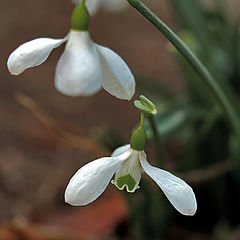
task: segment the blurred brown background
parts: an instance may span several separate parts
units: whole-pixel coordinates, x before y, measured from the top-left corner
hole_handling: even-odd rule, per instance
[[[109,153],[105,150],[100,148],[91,137],[93,132],[105,125],[119,132],[124,141],[128,143],[130,134],[138,119],[138,114],[133,106],[133,102],[120,101],[103,91],[91,97],[68,98],[62,95],[54,89],[54,72],[56,64],[65,46],[54,50],[47,61],[40,66],[28,70],[16,77],[9,74],[6,65],[7,58],[11,52],[22,43],[38,37],[45,37],[62,38],[68,33],[70,16],[74,6],[70,0],[62,1],[55,0],[47,1],[17,0],[5,1],[1,0],[0,5],[0,18],[1,22],[0,35],[1,60],[0,69],[1,78],[0,85],[0,221],[1,225],[0,239],[81,239],[80,236],[92,239],[104,237],[113,235],[121,222],[126,218],[127,212],[121,194],[111,186],[107,190],[99,200],[90,206],[82,208],[74,208],[65,204],[63,197],[65,186],[75,171],[86,162]],[[170,86],[176,94],[180,94],[183,90],[180,70],[166,50],[166,39],[145,20],[137,11],[129,7],[125,11],[115,14],[103,11],[98,12],[92,19],[90,29],[92,39],[101,45],[109,47],[123,57],[134,73],[150,77],[155,81],[160,81]],[[166,1],[160,0],[151,0],[146,3],[150,8],[175,30],[177,30],[174,17]],[[239,18],[240,5],[237,0],[228,1],[229,14],[234,21]],[[212,8],[216,1],[205,0]],[[22,234],[23,238],[17,238]],[[48,227],[38,227],[47,225]]]

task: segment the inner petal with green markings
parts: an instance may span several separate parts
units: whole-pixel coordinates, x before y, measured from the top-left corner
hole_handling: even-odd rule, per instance
[[[127,192],[135,192],[135,190],[139,188],[139,183],[141,178],[142,168],[139,161],[139,151],[133,151],[133,152],[129,158],[123,162],[115,174],[114,180],[112,180],[112,182],[118,189],[123,190],[125,186]]]

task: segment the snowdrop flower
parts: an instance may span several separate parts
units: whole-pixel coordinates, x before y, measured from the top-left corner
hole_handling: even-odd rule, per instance
[[[146,141],[146,135],[144,130],[141,126],[133,132],[131,139],[130,144],[118,148],[113,152],[111,157],[104,157],[91,162],[79,169],[71,179],[65,191],[65,201],[74,206],[81,206],[86,205],[92,202],[96,199],[103,193],[110,181],[120,190],[126,189],[129,192],[135,192],[135,190],[139,188],[139,184],[142,172],[144,172],[152,178],[161,189],[173,206],[183,215],[194,215],[196,211],[197,207],[195,196],[191,187],[186,182],[166,171],[152,166],[148,163],[144,148]],[[111,180],[115,173],[114,179],[111,181]]]
[[[117,98],[129,100],[131,99],[135,91],[135,80],[129,68],[119,55],[108,48],[98,45],[92,41],[88,32],[89,18],[88,12],[84,1],[74,9],[71,24],[71,29],[68,35],[62,39],[40,38],[24,43],[13,52],[9,57],[7,64],[9,71],[14,75],[20,75],[25,69],[40,65],[47,59],[52,50],[67,41],[64,51],[57,64],[55,75],[55,87],[63,94],[70,96],[84,96],[91,95],[99,91],[102,87],[108,92]]]
[[[87,0],[86,3],[86,5],[91,15],[93,15],[101,8],[102,8],[108,11],[113,12],[118,12],[124,10],[127,6],[128,4],[126,0]],[[77,5],[81,3],[81,0],[72,0],[74,4],[75,3]]]

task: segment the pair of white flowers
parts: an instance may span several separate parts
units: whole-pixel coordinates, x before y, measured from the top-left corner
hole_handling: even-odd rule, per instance
[[[86,96],[94,94],[103,87],[107,92],[120,99],[130,100],[135,92],[135,80],[130,70],[127,65],[120,56],[108,48],[98,45],[92,41],[87,30],[89,18],[84,2],[74,9],[72,20],[72,28],[65,38],[61,39],[39,38],[25,43],[20,46],[9,56],[7,64],[9,71],[14,75],[18,75],[28,68],[40,65],[47,59],[53,49],[66,42],[66,46],[64,51],[57,64],[55,75],[55,87],[63,94],[69,96]]]
[[[130,100],[135,92],[135,81],[133,75],[124,61],[113,51],[105,47],[100,46],[92,41],[87,30],[89,18],[85,4],[85,0],[82,0],[81,4],[75,8],[72,18],[71,30],[65,38],[61,39],[41,38],[33,40],[23,44],[19,47],[10,55],[7,63],[9,71],[15,75],[21,74],[25,69],[39,65],[45,61],[53,49],[66,42],[66,46],[64,51],[57,64],[55,75],[55,87],[62,93],[69,96],[75,96],[90,95],[96,93],[102,87],[111,94],[117,98]],[[126,145],[115,150],[111,157],[104,157],[91,162],[80,168],[70,181],[65,192],[65,201],[72,205],[79,206],[89,204],[101,195],[114,175],[112,183],[122,190],[126,187],[127,192],[133,192],[139,188],[139,184],[142,172],[144,172],[152,178],[162,190],[168,199],[179,212],[185,215],[192,215],[196,212],[197,206],[195,196],[190,186],[185,183],[184,181],[168,172],[152,166],[148,163],[144,149],[146,141],[146,135],[142,125],[133,134],[129,145]],[[109,0],[87,0],[87,3],[103,3]]]

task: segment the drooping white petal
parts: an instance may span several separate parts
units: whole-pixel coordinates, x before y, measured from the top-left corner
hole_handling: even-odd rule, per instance
[[[67,43],[64,51],[58,62],[56,69],[55,78],[55,87],[62,93],[69,96],[82,96],[91,95],[97,92],[101,87],[101,67],[98,52],[97,54],[96,45],[92,41],[87,31],[77,31],[71,30],[69,34],[69,39]]]
[[[99,9],[103,1],[104,0],[87,0],[86,2],[86,6],[90,14],[90,15],[94,15]],[[81,3],[81,0],[73,0],[73,4],[74,2],[77,6],[78,5]]]
[[[66,202],[74,206],[81,206],[86,205],[90,203],[100,196],[106,188],[111,179],[113,175],[124,160],[128,158],[132,151],[131,149],[117,157],[104,157],[91,162],[85,165],[77,171],[70,181],[66,189],[65,194],[65,202]]]
[[[97,48],[100,56],[102,68],[102,85],[104,89],[112,95],[118,98],[123,99],[130,100],[134,94],[135,90],[135,80],[130,70],[127,65],[120,56],[113,51],[108,48],[97,45]]]
[[[176,209],[177,210],[184,215],[190,215],[190,216],[194,215],[197,209],[197,205],[196,201],[195,196],[191,187],[185,182],[184,181],[168,172],[158,168],[152,166],[147,162],[145,153],[143,151],[140,155],[140,162],[144,170],[158,185],[162,190],[168,199],[171,203]]]
[[[118,12],[124,10],[128,5],[127,1],[125,0],[106,0],[102,1],[102,4],[103,8],[107,10],[107,11],[114,12]]]
[[[130,148],[130,144],[126,144],[126,145],[121,146],[115,149],[112,154],[112,155],[110,156],[115,157],[123,153],[129,149]]]
[[[135,190],[139,188],[139,183],[141,178],[142,168],[139,161],[139,151],[134,151],[134,149],[130,157],[123,162],[116,172],[115,175],[114,180],[112,180],[112,182],[118,189],[123,190],[125,186],[127,191],[132,193],[136,191]]]
[[[32,67],[37,66],[41,64],[46,60],[53,49],[59,46],[67,40],[67,36],[66,38],[62,39],[40,38],[32,40],[21,45],[14,51],[11,54],[8,59],[7,64],[9,70],[11,74],[15,75],[19,75],[20,74],[26,69]]]

